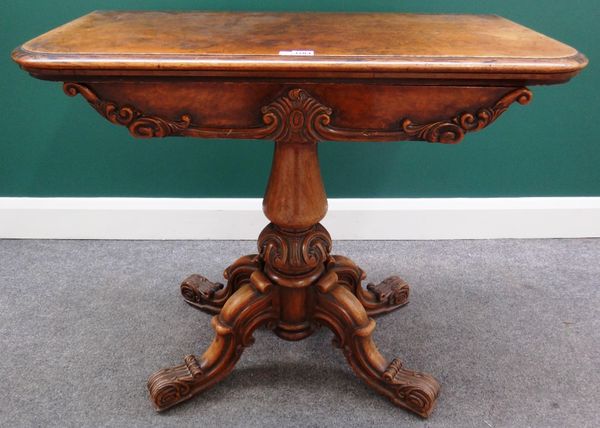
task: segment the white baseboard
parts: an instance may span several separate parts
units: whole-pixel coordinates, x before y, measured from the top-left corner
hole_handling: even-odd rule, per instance
[[[557,198],[468,198],[410,199],[330,199],[328,216],[322,222],[329,230],[334,239],[381,240],[528,238],[557,238],[600,237],[600,197],[561,197]],[[73,239],[249,239],[254,240],[267,221],[262,212],[261,199],[183,199],[161,198],[10,198],[0,198],[0,238]]]

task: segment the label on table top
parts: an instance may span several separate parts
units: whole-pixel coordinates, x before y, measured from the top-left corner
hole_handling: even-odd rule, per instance
[[[314,56],[314,50],[281,50],[283,51],[279,51],[279,55],[300,56]]]

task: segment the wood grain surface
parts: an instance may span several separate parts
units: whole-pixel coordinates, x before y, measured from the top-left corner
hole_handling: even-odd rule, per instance
[[[272,13],[117,11],[96,11],[70,22],[30,41],[15,50],[13,57],[25,69],[44,78],[57,74],[120,75],[126,74],[145,75],[267,75],[272,77],[287,71],[301,77],[384,77],[425,78],[450,77],[445,74],[459,74],[461,78],[492,79],[501,74],[508,79],[517,78],[549,83],[567,80],[585,66],[587,59],[573,48],[527,28],[495,15],[428,15],[385,13]],[[280,51],[313,51],[313,56],[280,55]]]

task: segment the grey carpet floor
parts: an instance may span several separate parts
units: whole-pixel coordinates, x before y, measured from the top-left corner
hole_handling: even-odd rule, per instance
[[[509,240],[421,242],[335,242],[335,252],[352,257],[375,282],[398,272],[413,286],[410,305],[379,319],[374,339],[387,358],[401,357],[407,367],[433,373],[443,385],[437,408],[427,422],[395,407],[360,382],[348,368],[340,351],[330,346],[331,333],[323,329],[302,342],[284,342],[265,330],[257,331],[255,345],[246,351],[233,374],[214,388],[164,414],[154,413],[147,399],[146,377],[158,368],[181,363],[183,354],[202,351],[213,339],[208,316],[185,305],[178,294],[178,284],[187,273],[198,272],[217,279],[228,262],[255,249],[253,242],[43,241],[0,240],[0,426],[121,427],[183,426],[224,427],[362,427],[366,426],[473,427],[600,427],[600,239],[572,240]]]

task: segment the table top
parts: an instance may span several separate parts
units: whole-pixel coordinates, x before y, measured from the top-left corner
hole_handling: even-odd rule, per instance
[[[556,83],[574,76],[587,64],[587,59],[574,48],[496,15],[433,15],[382,13],[270,13],[122,11],[96,11],[55,29],[24,44],[13,52],[13,56],[20,66],[38,77],[49,75],[214,75],[297,76],[320,77],[382,77],[420,79],[457,77],[468,79],[520,80],[527,83]]]

